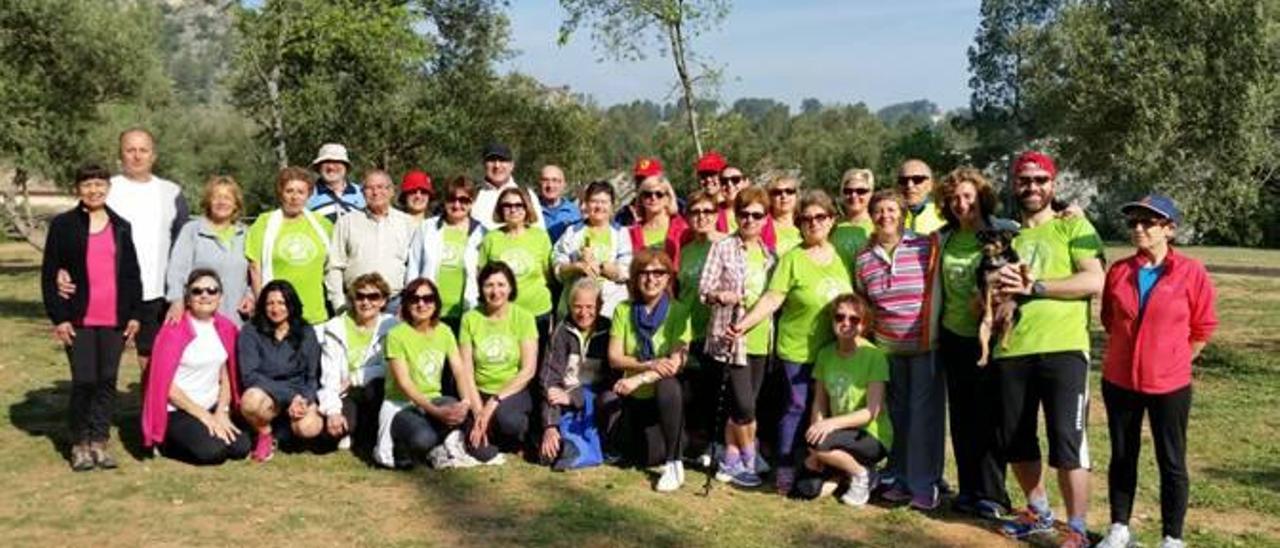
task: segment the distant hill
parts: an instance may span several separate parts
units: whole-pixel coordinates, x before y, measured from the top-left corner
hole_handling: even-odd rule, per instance
[[[887,106],[877,111],[876,116],[888,126],[893,127],[905,120],[916,121],[920,123],[935,123],[943,114],[938,105],[928,100],[922,99],[914,101],[898,103]]]

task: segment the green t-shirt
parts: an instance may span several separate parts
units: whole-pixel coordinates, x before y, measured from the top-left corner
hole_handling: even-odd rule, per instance
[[[787,227],[776,227],[776,243],[775,248],[778,256],[782,256],[799,246],[803,239],[799,229],[795,225]]]
[[[869,220],[855,224],[846,221],[838,224],[831,233],[830,241],[835,246],[837,253],[851,271],[856,255],[865,245],[874,229],[874,225]]]
[[[873,382],[889,383],[890,377],[888,360],[885,353],[868,341],[860,338],[857,349],[852,357],[842,357],[835,342],[830,343],[818,351],[812,377],[822,384],[827,394],[831,416],[841,416],[866,408],[868,386]],[[876,439],[886,448],[892,447],[894,433],[886,404],[882,404],[882,409],[877,418],[863,427],[867,433]]]
[[[690,311],[679,301],[670,301],[666,318],[653,336],[654,353],[657,358],[668,356],[676,345],[682,343],[686,345],[691,342]],[[611,339],[617,338],[622,340],[624,353],[629,356],[636,356],[638,341],[631,319],[632,302],[628,300],[619,304],[615,310],[610,332]],[[636,390],[632,395],[636,398],[651,398],[654,394],[654,386],[650,384]],[[640,374],[637,372],[626,375]]]
[[[442,233],[443,248],[436,281],[442,303],[441,316],[447,318],[459,318],[466,309],[465,295],[466,273],[464,258],[468,237],[467,228],[462,227],[444,226]]]
[[[552,309],[551,295],[548,286],[548,274],[551,268],[552,252],[550,241],[546,231],[537,227],[528,227],[518,236],[513,236],[505,230],[496,230],[486,233],[481,243],[478,262],[481,267],[492,261],[501,261],[510,266],[516,278],[517,288],[517,298],[514,302],[535,316],[539,316],[549,313]]]
[[[785,299],[779,323],[777,353],[782,359],[799,363],[811,363],[817,351],[834,337],[829,316],[825,313],[829,304],[840,294],[852,292],[851,276],[844,262],[835,253],[827,264],[818,264],[810,258],[804,248],[798,247],[782,257],[769,282],[768,291],[784,295]]]
[[[1090,351],[1088,325],[1090,308],[1088,299],[1065,300],[1046,298],[1030,298],[1019,304],[1020,316],[1009,339],[1008,348],[996,347],[996,357],[1010,357],[1064,351]],[[1103,245],[1093,226],[1084,218],[1052,219],[1035,228],[1022,228],[1014,244],[1022,262],[1029,265],[1033,277],[1038,280],[1054,280],[1066,278],[1074,274],[1076,261],[1101,258]]]
[[[944,298],[941,319],[943,327],[958,335],[969,337],[977,337],[980,319],[973,308],[974,300],[977,294],[977,267],[981,259],[981,245],[974,230],[959,230],[950,235],[941,255],[942,285]]]
[[[457,351],[458,346],[453,334],[445,324],[437,324],[428,335],[418,331],[406,323],[401,323],[390,330],[387,336],[386,355],[388,360],[400,360],[407,364],[410,380],[417,391],[430,400],[442,396],[441,377],[449,355]],[[393,374],[387,374],[385,382],[385,392],[387,401],[405,402],[410,400],[396,382]]]
[[[909,209],[902,214],[905,216],[904,223],[907,228],[918,235],[928,235],[936,231],[941,228],[946,224],[946,220],[937,204],[930,199],[927,199],[919,215],[915,214]]]
[[[328,239],[332,233],[333,225],[323,216],[316,215],[315,219],[326,235],[322,240],[303,216],[283,220],[273,246],[273,278],[285,280],[292,284],[303,305],[303,320],[312,325],[322,323],[328,319],[324,289],[324,276],[328,245]],[[263,261],[264,239],[268,221],[272,214],[268,212],[258,217],[246,235],[245,254],[247,259],[262,265]]]
[[[225,246],[229,246],[231,241],[234,237],[238,229],[238,226],[234,224],[228,224],[230,225],[220,228],[214,228],[213,232],[217,239]]]
[[[485,394],[496,394],[519,372],[521,361],[521,341],[536,341],[538,335],[533,315],[521,307],[509,306],[505,319],[490,318],[478,310],[471,310],[463,314],[460,329],[460,345],[471,347],[475,379],[478,389]]]
[[[678,275],[678,285],[679,289],[678,300],[690,310],[692,326],[692,340],[698,341],[705,340],[706,327],[710,320],[710,309],[700,301],[699,288],[701,275],[711,243],[709,241],[697,240],[682,247]]]
[[[664,249],[667,230],[659,228],[646,228],[642,230],[645,247],[653,250],[660,251]]]
[[[583,235],[581,248],[578,250],[583,260],[590,258],[600,264],[616,260],[613,253],[613,230],[611,226],[597,227],[587,226]],[[556,306],[557,318],[568,318],[570,290],[568,290],[580,276],[575,275],[565,280],[563,284],[564,289],[560,293],[559,300]],[[605,278],[597,277],[597,282],[603,282]]]
[[[348,313],[344,315],[347,349],[347,365],[350,372],[357,371],[363,363],[365,354],[375,335],[375,328],[364,329],[358,326]]]
[[[762,246],[758,245],[748,247],[746,256],[747,260],[747,275],[744,286],[745,294],[743,304],[746,310],[750,310],[764,293],[768,284],[769,274],[766,254]],[[762,356],[768,354],[772,325],[772,316],[762,321],[745,334],[747,354]]]

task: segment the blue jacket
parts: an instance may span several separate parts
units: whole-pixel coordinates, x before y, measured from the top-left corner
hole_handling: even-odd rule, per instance
[[[306,205],[307,209],[325,217],[331,222],[336,222],[338,217],[354,211],[363,211],[366,207],[366,203],[361,186],[352,181],[348,181],[341,196],[336,196],[321,179],[314,182],[314,190]]]
[[[545,202],[539,201],[545,225],[551,240],[553,244],[557,242],[568,226],[582,220],[581,211],[577,204],[567,198],[561,198],[555,206],[548,206]]]

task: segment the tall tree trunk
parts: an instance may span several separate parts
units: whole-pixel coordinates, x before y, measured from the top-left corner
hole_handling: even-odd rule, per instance
[[[289,165],[287,147],[285,136],[283,116],[283,107],[281,103],[279,86],[280,74],[280,66],[277,62],[272,68],[267,84],[271,112],[272,138],[278,167],[282,169]]]
[[[702,157],[703,151],[695,106],[695,97],[691,78],[687,68],[684,47],[684,40],[682,28],[683,2],[679,2],[677,10],[679,19],[666,21],[672,54],[684,99],[687,121],[698,157]]]
[[[30,198],[28,188],[29,174],[23,168],[15,168],[14,174],[10,184],[3,187],[3,199],[4,214],[12,223],[24,240],[37,249],[43,251],[44,239],[46,228],[35,218],[30,206]],[[22,197],[22,205],[20,209],[17,203],[19,192]]]

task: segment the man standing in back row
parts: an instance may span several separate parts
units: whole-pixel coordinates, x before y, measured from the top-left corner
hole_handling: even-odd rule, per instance
[[[497,198],[501,191],[509,187],[518,187],[513,175],[515,163],[510,148],[500,143],[492,143],[483,150],[484,181],[478,185],[476,197],[471,212],[472,217],[488,230],[494,230],[501,225],[495,221],[495,211],[497,207]],[[542,212],[534,210],[528,213],[533,216],[530,226],[545,228]],[[540,203],[537,196],[528,189],[523,189],[529,196],[529,203]]]
[[[348,179],[351,166],[346,147],[342,144],[330,143],[322,145],[311,165],[312,169],[317,172],[319,176],[314,185],[314,190],[306,205],[307,209],[325,217],[332,223],[336,223],[339,218],[350,213],[363,211],[367,205],[361,186]]]
[[[908,210],[904,212],[906,228],[919,235],[928,235],[942,227],[945,223],[940,207],[933,199],[933,189],[934,183],[930,167],[920,159],[907,159],[900,167],[897,174],[898,188],[906,198]]]
[[[1026,496],[1027,506],[1001,528],[1003,533],[1019,539],[1054,528],[1054,518],[1047,499],[1037,430],[1039,409],[1044,406],[1050,466],[1058,470],[1058,480],[1068,514],[1068,530],[1061,546],[1071,548],[1087,546],[1086,513],[1088,507],[1090,463],[1086,433],[1088,401],[1089,299],[1100,294],[1103,287],[1102,243],[1093,226],[1082,216],[1059,217],[1054,211],[1056,166],[1050,156],[1033,151],[1022,154],[1013,165],[1015,193],[1021,205],[1021,231],[1013,243],[1023,265],[1009,265],[1000,271],[1000,289],[1020,299],[1020,315],[1006,346],[996,344],[995,359],[1002,407],[997,428],[998,445]]]

